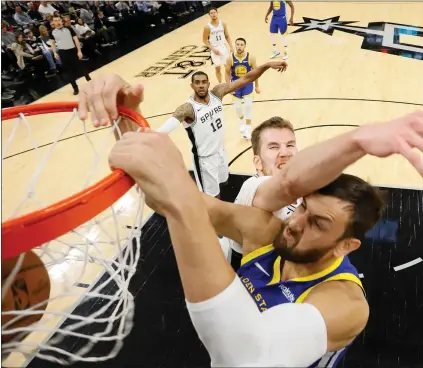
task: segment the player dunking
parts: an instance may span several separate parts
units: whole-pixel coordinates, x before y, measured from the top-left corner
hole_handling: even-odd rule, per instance
[[[281,33],[284,46],[284,54],[283,58],[284,60],[288,59],[288,39],[287,41],[288,26],[286,18],[286,4],[288,4],[291,10],[291,15],[289,23],[291,25],[295,24],[293,20],[294,14],[294,6],[292,1],[271,1],[270,5],[265,17],[265,22],[268,23],[268,17],[273,10],[273,13],[270,25],[270,34],[271,40],[273,47],[273,53],[271,57],[272,59],[280,55],[280,51],[278,49],[276,39],[276,35],[279,31]]]
[[[194,91],[194,95],[190,97],[188,101],[176,109],[172,117],[167,120],[157,131],[169,133],[178,127],[179,123],[183,123],[192,144],[195,177],[198,187],[205,193],[218,198],[220,194],[220,184],[227,182],[229,175],[228,163],[224,143],[224,124],[222,100],[224,96],[252,83],[262,75],[268,68],[286,70],[287,64],[283,61],[274,61],[258,66],[245,75],[230,83],[219,84],[209,91],[210,83],[207,74],[201,71],[193,74],[191,80],[191,86]]]
[[[251,70],[256,67],[256,60],[250,53],[245,51],[246,41],[244,38],[238,38],[235,42],[236,53],[231,53],[231,57],[226,61],[226,82],[234,81],[243,76]],[[241,121],[240,131],[245,139],[251,139],[251,128],[252,112],[253,94],[254,88],[253,83],[251,83],[237,90],[233,93],[234,103],[238,117]],[[255,92],[260,93],[258,78],[255,81]],[[242,107],[242,99],[245,106],[245,116]]]
[[[222,79],[221,66],[224,66],[228,57],[228,50],[226,44],[227,42],[232,53],[233,51],[232,40],[231,40],[226,23],[218,19],[218,12],[216,8],[211,8],[208,13],[211,19],[210,23],[209,23],[204,27],[203,36],[203,41],[206,46],[210,49],[212,61],[215,66],[216,73],[216,77],[219,83],[222,83]]]

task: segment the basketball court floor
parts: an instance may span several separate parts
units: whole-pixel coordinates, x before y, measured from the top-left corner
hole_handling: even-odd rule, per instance
[[[423,108],[423,2],[295,2],[295,25],[290,27],[288,70],[282,74],[270,69],[259,79],[261,94],[255,96],[253,108],[253,126],[272,116],[281,116],[290,120],[295,126],[298,144],[301,149],[370,122],[385,121]],[[423,180],[403,158],[394,156],[386,159],[365,158],[346,170],[388,190],[389,203],[384,219],[367,238],[363,247],[352,259],[362,274],[364,285],[370,297],[371,316],[368,327],[344,362],[345,367],[401,366],[407,367],[423,365],[423,320],[422,316],[423,284]],[[171,249],[165,222],[147,208],[143,212],[142,265],[133,281],[137,304],[134,329],[116,363],[103,363],[124,366],[137,357],[140,367],[143,362],[156,366],[207,366],[209,362],[191,327],[183,302],[183,296]],[[153,129],[159,127],[191,94],[190,75],[198,70],[208,72],[212,87],[217,83],[209,52],[202,43],[202,30],[209,17],[204,16],[91,73],[91,77],[112,73],[118,74],[130,83],[142,83],[145,88],[145,99],[141,110]],[[87,125],[88,134],[84,136],[82,125],[72,124],[62,137],[63,143],[50,168],[46,170],[43,184],[37,187],[40,198],[46,203],[59,200],[79,189],[89,170],[87,155],[92,155],[92,148],[87,142],[88,135],[101,156],[96,179],[108,174],[107,155],[113,141],[108,128],[94,129]],[[34,140],[29,139],[24,127],[19,128],[3,159],[2,178],[2,203],[4,220],[10,216],[27,190],[26,185],[38,153],[32,149],[36,140],[41,153],[46,152],[58,136],[57,132],[66,122],[64,114],[51,114],[29,119]],[[272,51],[267,25],[264,21],[269,2],[233,2],[219,8],[219,17],[227,23],[232,40],[243,36],[247,41],[247,51],[255,55],[258,65],[268,61]],[[233,200],[243,181],[254,172],[249,142],[242,139],[239,132],[239,124],[231,98],[226,96],[224,110],[226,127],[225,140],[232,176],[224,199]],[[56,309],[73,310],[79,303],[86,289],[94,285],[102,275],[95,267],[84,275],[83,282],[75,286],[76,296],[56,305]],[[189,139],[181,127],[170,135],[182,152],[188,169],[192,167]],[[49,366],[35,358],[32,362],[20,353],[13,353],[1,366]],[[70,101],[76,100],[69,85],[36,102]],[[60,271],[71,277],[76,272],[73,263],[55,269],[55,275],[50,274],[54,288],[60,288]],[[15,121],[3,122],[2,142],[4,147]],[[44,340],[50,336],[33,334],[27,339]],[[163,321],[162,329],[153,324],[156,318]],[[31,204],[20,210],[32,210]],[[81,86],[86,82],[81,78],[78,82]]]

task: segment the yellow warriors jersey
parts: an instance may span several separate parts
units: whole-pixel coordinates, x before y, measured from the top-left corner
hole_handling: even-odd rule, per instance
[[[242,282],[256,303],[258,308],[261,312],[278,305],[286,303],[302,303],[314,287],[321,283],[334,280],[344,280],[353,282],[360,286],[364,290],[357,271],[355,267],[351,264],[348,257],[341,257],[335,260],[333,264],[327,268],[313,275],[281,281],[281,258],[271,245],[258,249],[242,258],[240,269],[237,272]],[[337,351],[327,353],[320,359],[310,367],[335,367],[342,358],[349,346]]]

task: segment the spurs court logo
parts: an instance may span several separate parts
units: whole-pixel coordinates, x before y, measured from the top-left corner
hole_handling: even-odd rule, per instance
[[[423,60],[423,46],[418,46],[423,44],[423,27],[395,23],[383,22],[370,22],[367,28],[350,25],[358,21],[339,21],[340,16],[324,19],[318,19],[303,17],[304,22],[294,24],[300,28],[291,33],[297,33],[316,30],[331,36],[336,31],[344,32],[353,34],[363,37],[362,49],[385,53],[419,60]],[[416,42],[412,44],[413,40],[414,38]]]
[[[201,67],[207,63],[207,61],[211,59],[210,52],[207,46],[186,45],[182,47],[136,75],[135,77],[143,77],[147,78],[159,75],[168,75],[175,76],[179,78],[187,78]]]

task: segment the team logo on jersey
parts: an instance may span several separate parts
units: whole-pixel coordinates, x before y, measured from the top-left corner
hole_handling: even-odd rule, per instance
[[[158,75],[169,75],[176,76],[179,78],[187,78],[210,60],[211,60],[210,51],[208,47],[206,46],[187,45],[182,47],[161,60],[139,73],[134,77],[142,77],[149,78]]]
[[[291,33],[297,33],[316,30],[326,34],[332,36],[335,31],[350,33],[363,37],[362,49],[385,53],[419,60],[423,60],[423,47],[416,44],[411,44],[406,42],[412,42],[413,37],[423,37],[423,27],[395,23],[383,22],[370,22],[367,27],[352,26],[351,23],[357,23],[357,21],[339,21],[340,16],[323,19],[319,19],[303,17],[304,22],[293,24],[300,28]],[[406,36],[407,40],[403,40]]]
[[[237,77],[241,77],[248,73],[247,68],[245,65],[239,65],[234,67],[234,72]]]
[[[219,113],[222,112],[222,107],[220,104],[219,106],[215,107],[206,113],[200,118],[201,123],[203,123],[212,118],[214,115]]]

